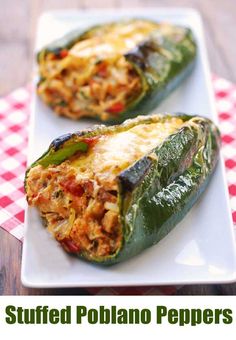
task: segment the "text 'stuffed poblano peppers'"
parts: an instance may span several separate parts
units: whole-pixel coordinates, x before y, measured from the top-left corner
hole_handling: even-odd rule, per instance
[[[186,214],[206,187],[217,162],[220,141],[218,129],[210,120],[197,116],[189,116],[184,114],[170,115],[157,114],[152,116],[142,116],[115,126],[96,126],[90,130],[64,135],[54,140],[47,151],[27,170],[25,182],[28,204],[38,208],[49,230],[66,251],[76,254],[92,262],[110,264],[125,260],[162,239]]]
[[[147,113],[156,107],[158,103],[172,91],[192,70],[196,56],[196,45],[190,29],[165,23],[157,23],[147,20],[135,19],[131,20],[107,24],[94,27],[84,33],[74,32],[51,44],[41,50],[38,54],[38,62],[40,79],[38,83],[38,94],[57,114],[76,119],[86,116],[91,117],[112,123],[118,123],[133,117],[142,112]]]

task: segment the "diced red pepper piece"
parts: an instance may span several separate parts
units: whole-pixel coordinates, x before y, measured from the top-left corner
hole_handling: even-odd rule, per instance
[[[85,138],[81,141],[85,143],[88,145],[88,147],[92,147],[93,146],[98,142],[99,138],[99,136],[94,136],[96,137],[91,137]]]
[[[69,251],[73,253],[78,253],[80,250],[79,246],[75,245],[73,241],[68,239],[67,240],[63,240],[62,243],[63,244],[64,244],[66,248],[68,248]]]
[[[99,64],[98,65],[98,71],[97,73],[99,76],[104,78],[107,77],[107,64],[103,62]]]
[[[65,58],[68,54],[68,50],[66,49],[64,49],[60,51],[60,56],[61,58]]]
[[[125,106],[124,105],[122,102],[117,102],[115,103],[111,106],[111,107],[106,110],[107,112],[112,113],[118,113],[124,111]]]
[[[61,183],[61,185],[65,191],[69,192],[70,193],[75,196],[80,197],[83,195],[84,191],[83,187],[80,184],[76,183],[75,179],[72,177],[73,178],[68,178],[68,179]]]

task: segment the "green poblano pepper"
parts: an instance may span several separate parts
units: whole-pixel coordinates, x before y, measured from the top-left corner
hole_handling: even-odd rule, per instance
[[[170,135],[149,152],[122,171],[117,175],[118,187],[118,197],[119,213],[122,229],[122,241],[120,247],[112,254],[105,256],[93,256],[87,252],[78,252],[77,255],[90,261],[105,264],[113,264],[127,259],[139,253],[146,248],[156,244],[180,222],[205,190],[216,165],[218,157],[220,144],[220,137],[218,129],[211,120],[198,116],[191,116],[184,114],[177,114],[185,123],[174,133]],[[40,164],[44,168],[54,164],[59,165],[77,152],[86,153],[88,148],[85,141],[92,137],[101,136],[105,134],[115,134],[129,129],[140,124],[149,124],[158,121],[164,122],[174,116],[166,115],[156,115],[152,116],[141,116],[135,119],[126,121],[122,125],[112,126],[96,126],[92,129],[62,136],[54,140],[46,153],[35,162],[28,170],[26,174],[26,193],[29,170]]]

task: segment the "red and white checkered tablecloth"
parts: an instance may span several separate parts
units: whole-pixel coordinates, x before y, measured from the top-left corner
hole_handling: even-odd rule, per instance
[[[28,86],[17,89],[4,98],[0,98],[0,208],[0,226],[21,241],[23,236],[24,208],[26,204],[23,185],[26,162],[28,135],[28,126],[30,110],[31,88]],[[228,183],[229,194],[233,221],[236,229],[236,86],[224,79],[215,76],[212,78],[216,101],[216,105],[219,116],[221,135],[222,133],[222,150],[225,162],[226,175]],[[114,289],[110,288],[98,289],[90,289],[90,293],[97,294],[135,294],[143,290],[140,286],[139,288],[124,288]],[[176,289],[173,287],[145,287],[145,294],[170,294]]]

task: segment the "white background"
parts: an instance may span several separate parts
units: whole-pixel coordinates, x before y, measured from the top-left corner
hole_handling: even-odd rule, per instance
[[[5,296],[0,298],[0,337],[10,339],[16,336],[21,339],[34,339],[47,340],[54,336],[58,339],[82,339],[86,340],[95,339],[108,339],[113,340],[120,339],[141,339],[145,340],[160,339],[172,339],[168,336],[174,336],[174,340],[182,339],[208,339],[213,336],[216,339],[235,339],[236,329],[236,297],[224,296],[211,297],[193,296],[182,297],[172,296],[78,296],[25,296],[9,297]],[[72,323],[68,325],[9,325],[5,323],[5,307],[8,305],[20,306],[24,308],[34,308],[38,305],[47,305],[51,308],[63,308],[68,305],[72,306],[72,311],[75,311],[77,305],[84,305],[88,308],[98,308],[101,304],[108,308],[112,305],[116,305],[119,308],[149,308],[152,312],[152,323],[145,325],[98,325],[100,324],[93,325],[86,323],[86,317],[83,324],[77,325],[75,321],[76,313],[72,313]],[[207,308],[214,309],[219,308],[224,309],[228,308],[233,310],[233,323],[228,325],[223,323],[217,325],[211,324],[208,325],[204,324],[193,327],[188,325],[182,326],[168,324],[167,320],[161,325],[155,324],[156,308],[157,305],[163,305],[169,308],[199,308],[203,309]]]

